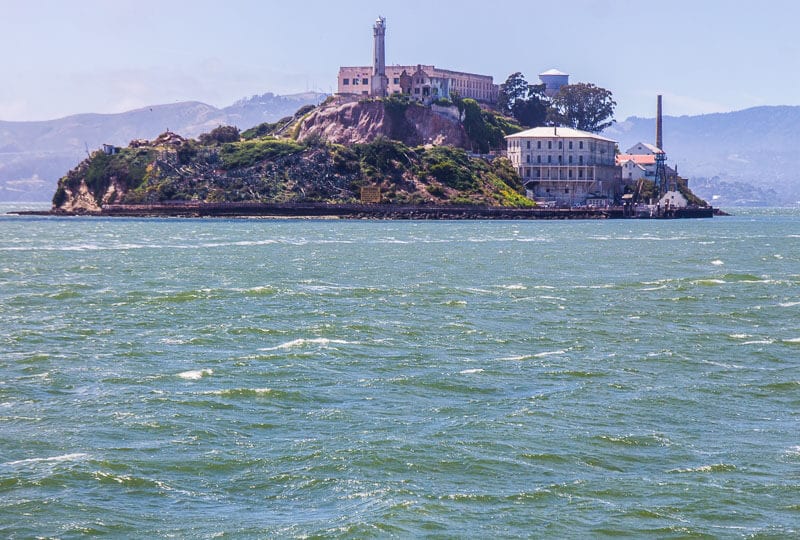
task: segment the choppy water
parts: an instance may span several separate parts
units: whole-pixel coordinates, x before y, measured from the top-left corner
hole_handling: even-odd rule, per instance
[[[800,528],[800,211],[775,209],[699,221],[425,222],[0,218],[0,537],[109,535],[116,536],[206,538],[428,536],[451,537],[607,536],[712,537],[792,537]]]

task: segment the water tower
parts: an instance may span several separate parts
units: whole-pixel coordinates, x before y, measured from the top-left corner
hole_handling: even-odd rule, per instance
[[[545,85],[545,96],[552,97],[557,94],[561,87],[569,84],[569,74],[564,73],[556,69],[551,69],[539,74],[540,81]]]

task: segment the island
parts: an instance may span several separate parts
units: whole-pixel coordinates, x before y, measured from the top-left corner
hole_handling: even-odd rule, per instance
[[[491,150],[505,146],[505,137],[523,130],[515,121],[468,98],[455,103],[444,99],[427,105],[398,95],[385,98],[360,98],[333,96],[319,106],[304,106],[293,115],[274,123],[264,123],[240,133],[234,126],[221,126],[192,140],[167,131],[152,141],[136,139],[124,148],[107,145],[91,154],[58,182],[51,213],[61,215],[146,216],[318,216],[437,219],[482,218],[604,218],[624,216],[622,208],[581,206],[561,207],[540,206],[528,196],[518,171],[503,153]]]

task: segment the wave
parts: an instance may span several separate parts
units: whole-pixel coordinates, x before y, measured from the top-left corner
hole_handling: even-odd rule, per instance
[[[201,369],[199,370],[193,370],[182,372],[177,374],[178,377],[188,380],[199,380],[206,376],[209,376],[213,374],[213,369]]]
[[[12,466],[35,463],[48,463],[70,461],[77,461],[85,459],[89,457],[89,455],[85,453],[73,453],[44,458],[31,458],[3,463],[7,466]]]
[[[275,393],[272,388],[232,388],[228,389],[212,390],[210,391],[202,392],[202,395],[211,395],[225,397],[261,397]],[[278,392],[278,394],[283,394],[282,392]]]
[[[695,473],[700,472],[704,473],[711,472],[711,473],[718,472],[732,472],[737,470],[736,465],[721,463],[716,464],[706,465],[696,467],[672,469],[667,471],[669,473]]]
[[[554,356],[566,354],[568,352],[565,350],[556,350],[554,351],[545,351],[537,353],[531,354],[520,355],[516,355],[504,357],[499,358],[498,360],[503,361],[522,361],[529,360],[537,358],[542,358],[550,356]]]
[[[359,344],[359,342],[355,342],[337,339],[321,338],[301,338],[286,342],[273,347],[263,348],[257,349],[260,351],[268,351],[285,350],[302,347],[309,345],[318,345],[324,348],[329,346],[338,344],[345,345]]]

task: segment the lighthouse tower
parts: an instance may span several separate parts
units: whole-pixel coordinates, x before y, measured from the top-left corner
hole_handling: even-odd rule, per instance
[[[384,97],[387,95],[388,81],[385,71],[385,45],[386,19],[380,16],[376,21],[373,27],[374,33],[374,40],[373,69],[371,81],[371,95],[377,97]]]

